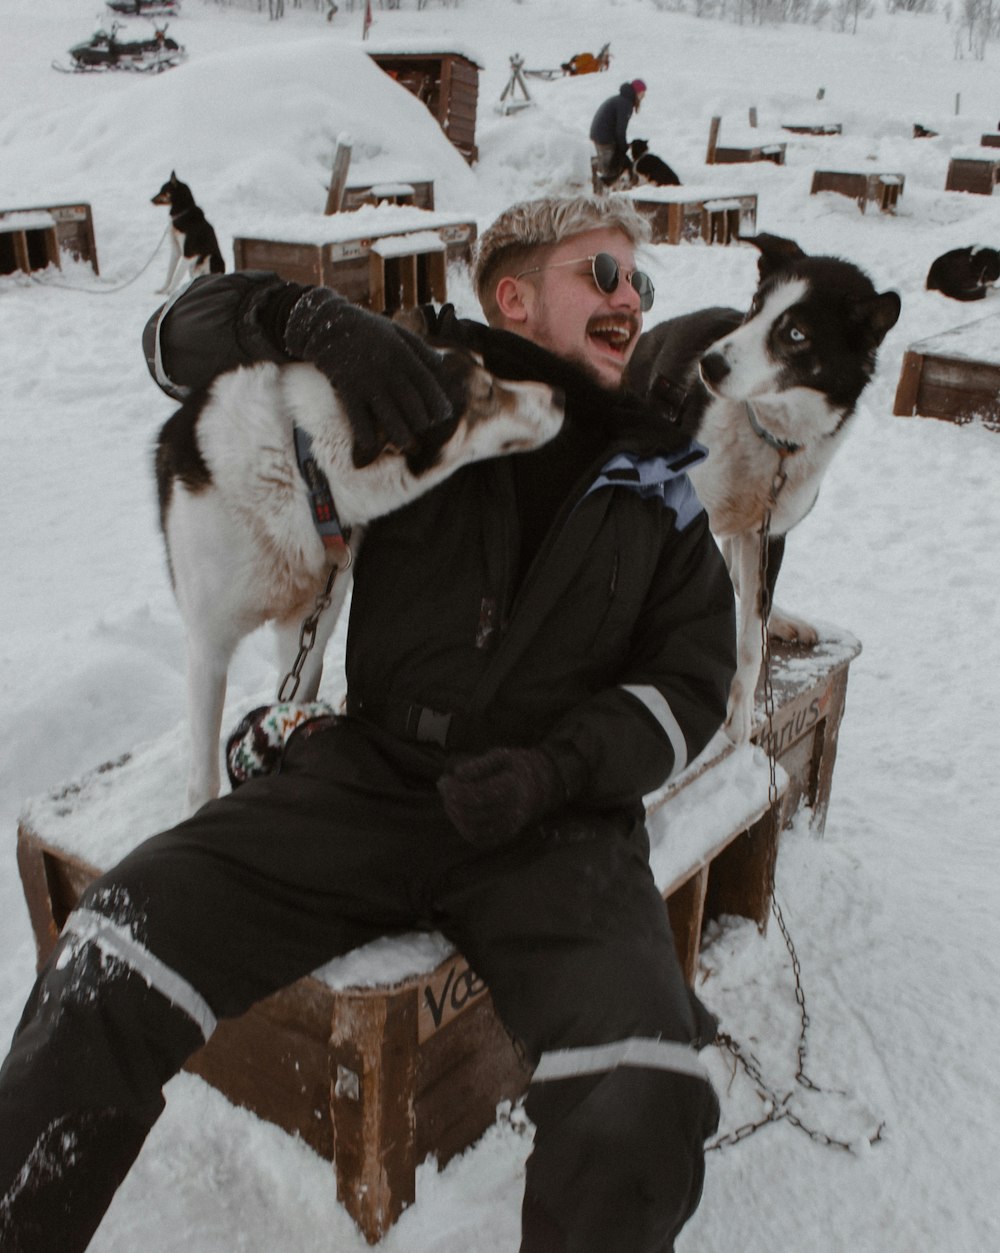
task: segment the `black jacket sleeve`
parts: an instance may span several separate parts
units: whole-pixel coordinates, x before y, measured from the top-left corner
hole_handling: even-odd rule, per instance
[[[199,277],[155,311],[147,323],[141,338],[149,372],[162,390],[177,400],[208,384],[222,372],[264,360],[282,364],[292,359],[281,349],[281,332],[293,303],[308,289],[299,284],[287,282],[273,273],[248,271]]]

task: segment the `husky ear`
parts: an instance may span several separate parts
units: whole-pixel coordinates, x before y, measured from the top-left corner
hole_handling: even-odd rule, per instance
[[[876,346],[880,344],[890,329],[896,324],[901,312],[901,298],[895,291],[886,291],[858,304],[856,312],[859,319],[870,329]]]
[[[805,256],[805,252],[792,240],[766,233],[762,233],[755,236],[744,237],[746,241],[758,248],[761,253],[758,264],[759,279],[763,280],[770,274]]]

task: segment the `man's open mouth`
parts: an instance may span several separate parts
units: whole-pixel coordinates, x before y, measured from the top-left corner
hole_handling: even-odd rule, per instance
[[[638,332],[637,320],[628,315],[604,315],[592,319],[587,326],[588,337],[598,341],[606,349],[617,355],[623,356],[632,340]]]

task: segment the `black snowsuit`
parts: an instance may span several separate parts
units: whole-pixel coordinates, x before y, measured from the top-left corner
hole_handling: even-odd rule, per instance
[[[636,93],[630,82],[621,83],[618,95],[610,97],[599,106],[591,122],[590,139],[595,145],[599,160],[601,176],[610,183],[621,174],[627,163],[627,127],[636,106]]]
[[[71,1253],[84,1248],[162,1107],[161,1087],[224,1018],[373,937],[424,927],[441,929],[486,981],[503,1022],[537,1067],[525,1106],[536,1127],[523,1208],[522,1253],[667,1253],[701,1196],[704,1140],[717,1126],[718,1104],[696,1050],[711,1038],[714,1023],[683,983],[663,902],[651,878],[641,797],[696,755],[721,723],[735,657],[733,594],[729,578],[683,469],[702,454],[644,411],[595,388],[568,405],[601,404],[617,431],[594,460],[572,432],[537,452],[470,466],[411,506],[371,526],[357,564],[347,651],[349,714],[315,734],[292,739],[279,772],[251,781],[142,845],[87,890],[36,985],[0,1077],[0,1241],[4,1253]],[[571,798],[566,808],[498,848],[474,848],[449,823],[434,783],[457,755],[497,745],[538,745],[551,752]],[[520,501],[574,458],[584,467],[532,555],[523,553]],[[235,275],[191,285],[190,322],[221,293],[272,281]],[[549,356],[523,340],[531,371]]]

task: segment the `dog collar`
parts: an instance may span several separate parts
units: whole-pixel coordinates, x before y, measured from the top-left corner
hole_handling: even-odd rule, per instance
[[[328,479],[312,454],[313,441],[311,435],[301,427],[293,425],[293,436],[298,468],[307,487],[314,525],[325,547],[346,549],[349,529],[346,534],[337,515]]]
[[[749,423],[755,434],[782,455],[789,455],[800,450],[803,445],[778,438],[761,425],[749,400],[744,402]]]

